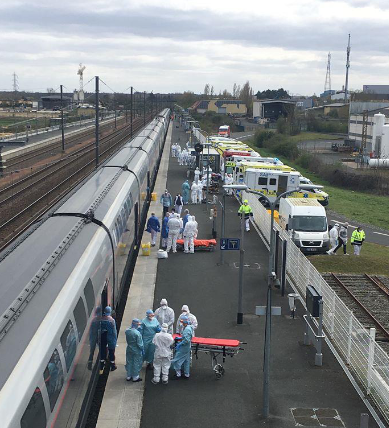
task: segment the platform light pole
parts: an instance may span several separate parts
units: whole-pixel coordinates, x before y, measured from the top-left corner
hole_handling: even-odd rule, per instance
[[[243,285],[244,253],[245,255],[244,248],[244,233],[245,229],[244,224],[244,217],[242,214],[240,221],[241,236],[240,241],[240,248],[239,271],[239,276],[238,299],[237,324],[239,325],[243,324]],[[228,189],[235,190],[248,190],[246,185],[231,184],[233,185],[223,185],[224,192]],[[223,197],[223,211],[222,215],[224,218],[225,212],[225,192]],[[221,262],[222,265],[222,259]]]
[[[63,104],[63,85],[60,85],[61,106],[61,136],[62,148],[62,152],[65,152],[65,146],[64,127],[64,123]]]
[[[95,155],[96,159],[95,160],[96,168],[98,167],[99,163],[99,76],[95,76]]]
[[[265,334],[264,355],[264,366],[263,370],[264,374],[263,383],[263,414],[264,418],[268,418],[269,414],[269,378],[270,366],[271,344],[271,318],[272,286],[275,279],[274,266],[275,241],[274,236],[274,214],[275,208],[281,198],[285,197],[293,193],[303,190],[310,190],[322,188],[324,186],[314,185],[300,185],[298,188],[284,192],[278,196],[274,201],[270,201],[267,195],[266,195],[261,192],[249,189],[246,185],[242,185],[239,189],[260,196],[265,199],[266,199],[269,204],[271,212],[270,243],[268,273],[268,282],[266,308]],[[228,187],[228,185],[223,187]]]

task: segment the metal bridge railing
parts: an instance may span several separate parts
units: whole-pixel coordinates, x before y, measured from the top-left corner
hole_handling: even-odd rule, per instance
[[[385,418],[389,423],[389,357],[387,353],[375,340],[375,329],[366,329],[348,308],[294,243],[288,233],[276,223],[274,228],[279,231],[279,237],[287,242],[286,272],[288,278],[305,302],[306,285],[313,285],[323,298],[323,324],[327,337],[350,370],[365,394],[373,400]],[[266,241],[270,242],[270,216],[265,207],[260,203],[255,195],[243,191],[242,199],[247,199],[253,211],[255,223]]]

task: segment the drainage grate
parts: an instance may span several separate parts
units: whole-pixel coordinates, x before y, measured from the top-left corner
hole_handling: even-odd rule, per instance
[[[322,409],[318,408],[290,408],[295,422],[295,426],[314,427],[327,427],[329,428],[342,427],[344,428],[345,426],[337,410],[335,409],[326,408]]]

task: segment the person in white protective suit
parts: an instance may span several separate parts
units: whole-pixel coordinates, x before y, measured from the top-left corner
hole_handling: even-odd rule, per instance
[[[168,234],[168,242],[166,252],[167,250],[168,254],[171,248],[173,249],[173,253],[177,253],[176,247],[178,235],[179,235],[182,225],[179,214],[175,214],[175,216],[173,216],[169,219],[168,224],[169,231]]]
[[[200,179],[197,185],[197,193],[198,203],[202,203],[203,199],[204,199],[203,194],[204,183],[206,187],[206,179],[205,175],[201,181]],[[205,178],[205,182],[204,182],[204,178]]]
[[[176,157],[176,145],[174,142],[171,147],[171,153],[172,157]]]
[[[176,152],[176,156],[178,159],[180,163],[181,150],[181,146],[178,144],[176,144],[176,149],[175,154]]]
[[[336,247],[337,247],[339,234],[339,227],[340,227],[338,223],[336,223],[332,228],[329,233],[330,241],[330,245],[331,247],[329,251],[327,251],[327,254],[332,255]]]
[[[196,204],[198,203],[197,198],[197,185],[195,181],[194,180],[191,186],[191,198],[192,204]]]
[[[193,336],[195,336],[195,330],[197,329],[198,325],[197,319],[195,315],[194,315],[189,311],[189,307],[187,305],[183,305],[182,308],[182,313],[178,319],[177,320],[176,329],[176,333],[181,335],[184,328],[181,322],[181,317],[185,317],[184,316],[188,317],[192,327],[193,327],[194,332],[193,331]]]
[[[175,315],[174,310],[168,306],[168,304],[167,300],[163,298],[160,302],[160,306],[155,312],[155,316],[158,321],[161,325],[165,323],[167,324],[168,333],[173,334]]]
[[[194,172],[194,180],[197,184],[198,183],[200,176],[200,171],[198,167],[197,166]]]
[[[184,243],[184,253],[188,254],[189,253],[194,253],[194,240],[198,233],[197,226],[196,222],[192,220],[193,216],[190,216],[188,221],[185,226],[184,233],[183,231]]]
[[[168,331],[168,327],[166,323],[163,322],[161,331],[155,335],[152,341],[155,346],[154,358],[153,362],[154,372],[154,376],[151,382],[154,384],[158,384],[160,381],[161,373],[162,371],[162,383],[167,385],[168,381],[169,370],[171,363],[171,347],[174,343],[173,337]]]
[[[233,179],[232,174],[226,174],[225,179],[224,181],[226,185],[230,185],[233,184]],[[232,189],[227,189],[227,194],[230,195],[232,194]]]

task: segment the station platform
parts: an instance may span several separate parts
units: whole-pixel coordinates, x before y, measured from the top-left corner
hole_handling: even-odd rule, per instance
[[[273,305],[282,307],[282,315],[272,317],[272,339],[270,385],[270,415],[268,419],[262,418],[263,357],[265,317],[255,316],[255,305],[266,305],[268,251],[253,226],[245,236],[244,293],[244,321],[242,325],[236,325],[238,295],[239,251],[225,251],[224,265],[218,266],[220,251],[170,254],[168,259],[158,261],[156,257],[157,247],[153,248],[150,257],[138,257],[119,336],[119,346],[116,351],[118,370],[110,373],[96,428],[132,427],[151,428],[164,426],[192,428],[221,426],[225,428],[254,427],[288,428],[297,426],[316,427],[314,426],[360,428],[360,415],[369,411],[328,347],[324,343],[322,368],[314,365],[315,349],[303,345],[304,325],[303,320],[304,308],[298,304],[296,319],[290,319],[287,296],[282,298],[279,290],[273,290]],[[247,343],[239,354],[225,361],[225,375],[217,381],[208,355],[200,354],[198,361],[193,357],[190,380],[170,380],[168,385],[151,384],[152,371],[142,372],[143,381],[138,383],[125,382],[125,329],[135,316],[142,318],[149,307],[158,308],[161,298],[166,298],[178,318],[183,304],[187,304],[198,321],[196,336],[239,340]],[[175,121],[170,128],[155,189],[159,196],[166,187],[173,196],[181,191],[181,186],[186,178],[186,167],[178,165],[177,159],[170,157],[170,144],[177,141],[183,146],[187,140],[185,132]],[[240,204],[232,197],[226,197],[226,237],[240,238],[240,222],[237,212]],[[196,216],[200,239],[210,239],[212,235],[212,222],[203,205],[188,205],[189,212]],[[161,218],[162,207],[157,200],[149,209]],[[376,423],[370,415],[369,428],[385,426]],[[144,232],[143,241],[149,241],[149,234]],[[216,229],[220,232],[220,212]]]

